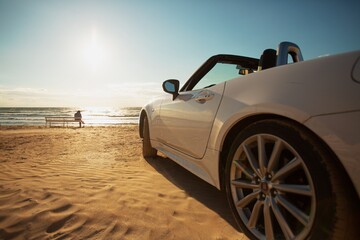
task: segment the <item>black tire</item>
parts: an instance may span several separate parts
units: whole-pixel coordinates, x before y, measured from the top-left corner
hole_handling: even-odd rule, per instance
[[[143,141],[142,147],[143,157],[156,157],[157,155],[157,150],[155,149],[151,146],[150,137],[149,126],[148,121],[146,115],[143,120],[143,127],[142,131],[143,131]]]
[[[292,122],[283,120],[263,120],[252,124],[247,127],[236,136],[230,148],[227,160],[224,177],[226,196],[235,219],[242,230],[250,239],[355,239],[357,218],[359,212],[359,208],[350,203],[347,198],[353,196],[344,186],[345,182],[342,173],[336,166],[334,157],[320,141],[305,129]],[[354,203],[358,199],[355,194]],[[353,220],[348,221],[349,216]],[[345,234],[350,234],[345,238]]]

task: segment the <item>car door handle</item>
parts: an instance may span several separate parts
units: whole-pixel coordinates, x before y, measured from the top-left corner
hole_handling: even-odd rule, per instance
[[[194,98],[195,100],[196,101],[200,103],[205,103],[207,101],[211,100],[214,96],[214,94],[209,91],[203,91],[199,92]]]

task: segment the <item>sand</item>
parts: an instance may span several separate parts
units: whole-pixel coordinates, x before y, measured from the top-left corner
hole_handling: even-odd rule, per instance
[[[223,193],[185,170],[163,155],[153,159],[143,159],[141,152],[141,140],[138,136],[138,126],[118,126],[112,127],[61,128],[29,127],[0,127],[0,239],[219,239],[249,239],[236,228]]]

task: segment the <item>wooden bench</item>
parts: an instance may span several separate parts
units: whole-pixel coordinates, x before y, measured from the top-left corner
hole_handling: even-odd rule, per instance
[[[50,128],[52,123],[62,123],[63,127],[68,127],[68,123],[76,122],[77,123],[82,123],[78,126],[82,126],[80,125],[82,124],[86,125],[85,124],[82,119],[76,119],[73,117],[45,117],[46,127],[49,123]]]

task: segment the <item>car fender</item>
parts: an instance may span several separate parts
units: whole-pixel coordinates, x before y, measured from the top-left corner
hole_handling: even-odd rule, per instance
[[[161,104],[163,97],[164,96],[159,96],[154,99],[143,107],[140,112],[139,125],[140,137],[142,137],[142,133],[143,121],[144,117],[146,116],[148,120],[150,135],[150,139],[151,141],[158,138],[159,134],[159,128],[158,124],[160,113],[161,108]]]
[[[308,113],[287,105],[263,103],[252,106],[250,106],[239,109],[220,108],[219,113],[216,119],[215,119],[211,135],[210,136],[208,144],[208,148],[216,150],[221,152],[225,138],[234,125],[240,122],[253,117],[262,116],[273,116],[282,117],[290,119],[300,123],[304,122],[311,117]],[[226,100],[222,103],[231,106],[231,104]]]

